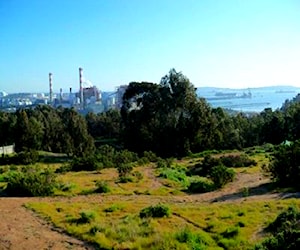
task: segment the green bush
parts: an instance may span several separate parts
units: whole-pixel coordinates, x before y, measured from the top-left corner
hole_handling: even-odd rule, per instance
[[[221,162],[220,158],[216,158],[211,156],[212,155],[206,155],[201,163],[198,163],[193,166],[189,171],[190,176],[191,175],[208,176],[211,171],[212,168],[221,164]]]
[[[122,208],[120,205],[114,204],[109,207],[105,209],[104,208],[104,212],[110,213],[113,212],[121,210]]]
[[[109,186],[107,182],[105,181],[96,181],[95,186],[96,184],[96,188],[95,192],[100,193],[107,193],[111,191]]]
[[[128,176],[120,176],[117,182],[120,183],[125,183],[134,182],[134,178],[132,176],[126,175]]]
[[[71,164],[63,164],[63,165],[55,170],[55,173],[65,173],[71,171],[72,171],[72,167]]]
[[[236,237],[239,233],[240,232],[240,228],[238,227],[231,227],[229,228],[228,228],[223,232],[220,234],[225,238],[232,238]]]
[[[160,169],[160,172],[159,177],[164,178],[170,180],[171,180],[180,184],[184,187],[186,187],[188,184],[188,180],[184,169],[179,167],[175,167],[173,168],[164,168]]]
[[[279,232],[291,229],[293,229],[293,227],[297,226],[300,219],[300,213],[294,206],[290,207],[285,211],[284,211],[278,215],[276,219],[271,223],[269,225],[267,228],[267,230],[273,233],[279,233]]]
[[[239,154],[237,155],[232,155],[222,156],[220,159],[224,166],[225,165],[227,167],[243,167],[256,166],[257,164],[257,162],[249,157],[245,154]]]
[[[139,215],[141,219],[142,218],[150,218],[150,217],[154,218],[169,217],[170,215],[170,211],[169,207],[166,206],[161,204],[157,204],[159,205],[151,206],[147,207],[141,210]]]
[[[16,156],[16,163],[19,164],[27,165],[37,163],[39,159],[39,155],[37,151],[35,150],[28,150],[30,151],[25,151],[19,152]]]
[[[150,162],[157,162],[158,158],[154,152],[150,151],[147,151],[143,152],[143,158],[149,159],[147,160]]]
[[[187,192],[192,193],[203,193],[210,192],[214,190],[214,183],[212,183],[212,181],[206,179],[202,179],[200,180],[199,180],[191,182],[187,189]]]
[[[194,232],[193,232],[188,228],[184,228],[183,230],[176,234],[176,239],[181,243],[186,243],[189,247],[189,249],[206,249],[206,244],[205,242],[200,235]]]
[[[150,161],[149,162],[148,158],[144,157],[142,157],[138,159],[137,164],[140,165],[145,165],[149,163]]]
[[[72,171],[92,171],[100,169],[102,165],[100,165],[95,156],[86,156],[88,157],[74,158],[70,163],[70,167]]]
[[[36,167],[27,167],[22,169],[22,171],[13,171],[9,172],[5,177],[5,181],[7,182],[7,186],[5,191],[8,195],[15,196],[47,196],[52,195],[57,184],[56,177],[53,172],[48,169],[44,170],[41,170]]]
[[[263,250],[284,249],[293,250],[300,249],[300,231],[299,227],[300,213],[297,209],[293,207],[289,207],[287,210],[278,215],[278,217],[271,223],[269,225],[266,229],[271,232],[271,236],[265,239],[262,243],[258,244],[253,248],[256,250]]]
[[[173,164],[173,160],[172,158],[164,159],[158,158],[157,162],[156,166],[157,164],[157,168],[171,168],[172,164]]]
[[[293,143],[289,144],[280,145],[273,155],[270,166],[266,170],[270,173],[274,181],[279,185],[285,187],[291,187],[295,188],[300,189],[300,181],[299,183],[300,175],[300,140]]]
[[[133,166],[131,164],[127,163],[122,163],[124,164],[119,164],[117,168],[118,173],[120,178],[122,177],[126,177],[130,174],[133,169]]]
[[[119,166],[120,165],[132,163],[138,161],[138,155],[135,153],[127,150],[123,150],[118,152],[117,151],[115,158],[115,162],[117,169]]]
[[[138,171],[134,171],[133,170],[132,175],[136,180],[136,182],[138,182],[142,180],[144,178],[142,173]]]
[[[101,145],[97,150],[97,155],[96,153],[97,160],[100,164],[101,162],[103,166],[105,168],[110,168],[114,167],[114,165],[116,154],[117,153],[114,147],[107,145]]]
[[[233,170],[226,167],[222,165],[218,165],[220,166],[213,167],[210,172],[210,177],[213,182],[216,189],[220,188],[224,186],[228,183],[233,181],[235,177],[235,173]]]
[[[83,212],[80,212],[80,217],[72,221],[78,224],[87,224],[92,222],[95,218],[96,217],[94,212],[85,211],[81,211]]]

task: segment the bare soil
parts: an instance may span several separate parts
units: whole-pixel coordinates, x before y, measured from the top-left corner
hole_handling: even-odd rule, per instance
[[[80,196],[69,198],[58,197],[48,198],[14,198],[4,197],[0,198],[0,250],[5,249],[19,250],[20,249],[55,249],[59,250],[68,249],[94,249],[91,245],[76,239],[66,234],[24,207],[27,202],[36,201],[95,202],[107,201],[113,199],[138,201],[139,200],[145,199],[145,195],[108,196],[93,195],[89,196]],[[199,194],[179,196],[148,196],[146,198],[155,201],[161,201],[173,203],[199,203],[206,202],[210,203],[217,202],[240,202],[244,200],[261,200],[280,199],[293,196],[298,198],[300,193],[288,194],[277,193],[271,190],[270,182],[269,178],[265,177],[260,173],[249,174],[245,173],[239,173],[235,181],[231,183],[221,190],[203,194]],[[153,174],[148,172],[149,176]]]

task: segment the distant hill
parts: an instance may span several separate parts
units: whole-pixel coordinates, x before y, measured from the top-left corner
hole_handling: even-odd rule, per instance
[[[299,92],[300,94],[300,88],[293,86],[280,85],[278,86],[271,86],[255,88],[249,88],[239,89],[229,88],[207,87],[198,87],[196,92],[198,96],[206,99],[209,104],[213,107],[220,107],[237,111],[250,112],[260,112],[267,108],[271,108],[274,110],[282,107],[283,103],[287,100],[291,100],[296,97]]]

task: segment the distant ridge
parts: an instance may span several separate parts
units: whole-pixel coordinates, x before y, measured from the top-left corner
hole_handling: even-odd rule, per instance
[[[276,85],[272,86],[255,87],[241,88],[229,88],[211,87],[204,86],[204,87],[199,86],[197,87],[197,91],[201,89],[201,90],[210,91],[248,91],[249,89],[258,90],[293,90],[295,91],[300,90],[300,87],[296,87],[291,85]]]

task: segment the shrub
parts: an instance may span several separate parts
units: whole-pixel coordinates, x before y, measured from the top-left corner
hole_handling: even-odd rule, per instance
[[[114,167],[114,163],[116,155],[116,151],[112,146],[106,145],[101,145],[97,150],[97,158],[98,162],[102,163],[104,168],[109,168]]]
[[[143,174],[142,173],[138,171],[134,171],[133,173],[132,171],[132,175],[136,180],[137,182],[142,180],[143,178]]]
[[[100,169],[101,165],[99,165],[99,163],[95,157],[96,156],[85,156],[87,157],[75,158],[74,158],[70,164],[71,170],[74,171],[92,171]]]
[[[266,229],[271,232],[272,235],[266,239],[261,243],[256,245],[253,249],[260,250],[286,249],[300,249],[300,231],[299,227],[300,213],[296,208],[290,207],[285,211],[278,215],[278,217],[271,223],[269,225]]]
[[[193,166],[190,170],[189,172],[191,175],[208,176],[212,168],[221,164],[221,160],[218,158],[213,157],[210,155],[206,155],[201,163],[198,163]]]
[[[281,186],[288,187],[292,187],[300,189],[300,181],[299,183],[300,175],[300,140],[290,144],[280,145],[277,151],[273,154],[273,158],[269,167],[266,171],[269,171],[274,181]]]
[[[177,232],[176,239],[181,243],[187,243],[190,249],[205,249],[206,247],[206,243],[205,243],[200,235],[191,231],[189,228],[184,228],[183,230],[178,233]]]
[[[138,160],[138,155],[135,153],[127,150],[123,150],[118,152],[117,151],[115,158],[115,163],[117,168],[120,166],[118,165],[128,164],[134,162]]]
[[[240,230],[240,228],[238,227],[231,227],[229,228],[228,228],[223,232],[220,234],[225,238],[231,238],[235,237],[239,234]]]
[[[28,150],[30,151],[25,151],[19,152],[16,156],[16,163],[19,164],[27,165],[36,163],[37,161],[38,163],[39,156],[38,152],[35,150]]]
[[[170,211],[169,207],[166,206],[161,204],[157,204],[159,205],[151,206],[147,207],[141,210],[139,215],[141,219],[142,218],[148,218],[150,217],[154,218],[169,217],[170,215]]]
[[[214,190],[214,185],[210,180],[204,179],[202,179],[200,180],[189,183],[191,184],[189,185],[187,191],[191,193],[204,193],[209,192]]]
[[[120,179],[121,177],[125,177],[129,175],[133,169],[133,166],[131,164],[127,163],[128,164],[124,163],[119,165],[118,165],[117,169],[119,174]]]
[[[157,161],[157,168],[171,168],[173,161],[173,159],[172,158],[164,159],[159,158]]]
[[[175,182],[180,183],[182,186],[186,187],[188,184],[188,182],[186,174],[184,169],[180,168],[162,168],[160,172],[159,177],[174,181]]]
[[[125,183],[134,182],[134,178],[131,176],[130,176],[126,175],[128,176],[123,176],[119,177],[118,182],[121,183]]]
[[[71,164],[65,164],[55,170],[55,173],[65,173],[71,171],[72,171],[72,167]]]
[[[91,223],[95,218],[95,213],[93,212],[86,211],[82,211],[81,213],[80,211],[80,216],[79,218],[74,220],[77,224],[84,224]]]
[[[238,155],[232,155],[222,156],[220,159],[223,164],[227,167],[248,167],[252,165],[254,166],[257,165],[257,162],[249,157],[245,154],[240,154]]]
[[[9,172],[5,177],[5,181],[7,182],[7,186],[5,190],[9,195],[18,196],[47,196],[52,195],[57,184],[54,173],[47,169],[44,171],[40,170],[36,167],[28,167],[21,170],[23,171],[15,171]]]
[[[104,208],[104,212],[109,212],[109,213],[117,211],[122,209],[122,207],[120,205],[114,204],[109,207],[105,209]]]
[[[91,227],[89,231],[89,234],[93,235],[94,236],[95,236],[97,232],[105,232],[105,229],[99,226],[95,225],[96,226]]]
[[[96,184],[96,188],[95,192],[100,193],[106,193],[110,192],[110,188],[107,182],[105,181],[96,181],[95,186]]]
[[[226,167],[222,165],[220,165],[212,168],[210,173],[210,177],[214,184],[215,188],[220,188],[226,185],[227,183],[232,182],[235,176],[235,172],[231,169],[229,169]]]
[[[298,222],[300,219],[300,213],[294,206],[290,207],[285,211],[279,214],[275,220],[271,223],[269,225],[266,229],[273,233],[278,233],[285,230],[288,230],[294,227],[298,224]]]
[[[147,159],[148,159],[149,162],[157,162],[158,158],[154,152],[150,151],[144,151],[143,153],[143,157]]]
[[[142,158],[139,158],[137,162],[139,166],[140,165],[145,165],[149,163],[150,161],[149,162],[148,158],[144,157],[140,157]]]

